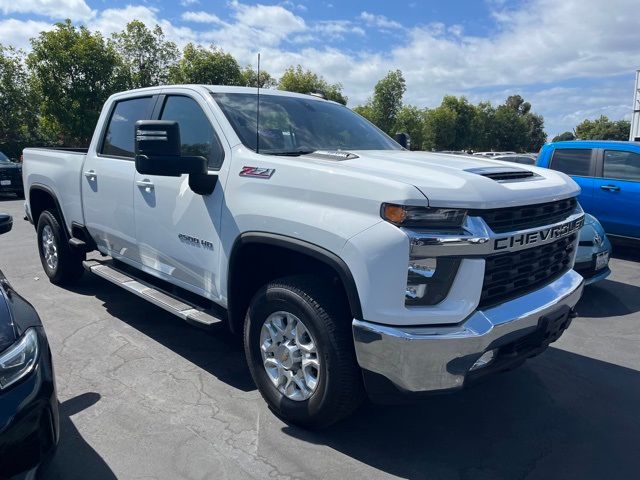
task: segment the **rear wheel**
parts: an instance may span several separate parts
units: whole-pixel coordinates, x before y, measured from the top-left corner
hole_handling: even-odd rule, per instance
[[[80,252],[71,248],[67,241],[67,237],[55,215],[50,210],[44,210],[39,218],[37,227],[38,241],[38,246],[42,265],[51,282],[55,284],[64,284],[71,283],[81,277],[84,270],[82,264],[85,258],[84,252]]]
[[[244,334],[245,350],[251,374],[262,395],[272,410],[285,421],[311,428],[325,427],[351,414],[360,404],[364,396],[361,373],[356,361],[351,330],[351,319],[340,294],[320,279],[309,276],[295,276],[274,281],[261,288],[253,299],[246,317]]]

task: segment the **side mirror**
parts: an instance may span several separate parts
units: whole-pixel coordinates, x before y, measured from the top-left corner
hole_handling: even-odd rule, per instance
[[[409,149],[411,145],[411,141],[410,137],[408,133],[396,133],[394,137],[394,140],[404,148]]]
[[[165,121],[139,120],[135,126],[135,156],[136,170],[142,174],[166,176],[178,176],[185,174],[207,175],[207,160],[200,156],[182,156],[179,125],[177,121]]]
[[[12,228],[12,223],[13,223],[11,215],[0,213],[0,234],[3,234],[9,232]]]

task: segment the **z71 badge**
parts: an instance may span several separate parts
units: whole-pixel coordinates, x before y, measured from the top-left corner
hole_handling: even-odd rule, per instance
[[[239,174],[240,176],[257,178],[268,179],[275,173],[275,169],[264,168],[256,167],[244,166]]]

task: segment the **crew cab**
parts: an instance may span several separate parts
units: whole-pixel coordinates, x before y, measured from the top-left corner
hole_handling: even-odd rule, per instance
[[[537,160],[537,165],[563,172],[571,176],[581,186],[580,202],[585,211],[598,219],[609,236],[625,239],[640,239],[640,217],[637,213],[640,209],[640,142],[613,141],[577,140],[550,143],[543,146]]]
[[[88,150],[25,149],[26,214],[36,227],[42,266],[52,282],[63,283],[80,279],[84,268],[196,325],[206,326],[223,322],[243,337],[248,365],[256,385],[272,410],[288,422],[320,428],[347,416],[357,408],[366,393],[378,400],[458,389],[488,373],[511,368],[543,350],[568,327],[583,289],[583,278],[573,270],[578,232],[585,217],[576,199],[580,188],[566,175],[550,170],[474,157],[408,151],[349,108],[314,96],[252,88],[193,85],[149,88],[115,94],[105,103]]]

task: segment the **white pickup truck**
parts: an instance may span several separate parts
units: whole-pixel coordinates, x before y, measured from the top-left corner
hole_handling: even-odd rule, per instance
[[[374,400],[391,401],[399,396],[457,389],[488,373],[511,368],[542,351],[568,327],[583,289],[583,278],[572,270],[583,212],[576,200],[580,188],[561,172],[467,156],[408,151],[350,109],[314,96],[246,88],[188,85],[142,89],[114,95],[106,102],[88,150],[26,149],[23,153],[27,216],[37,228],[39,252],[45,272],[54,284],[77,280],[86,269],[194,324],[206,326],[222,322],[243,336],[248,365],[256,385],[272,410],[287,421],[309,427],[322,427],[353,413],[367,392]],[[97,250],[101,255],[87,261],[86,253]]]

